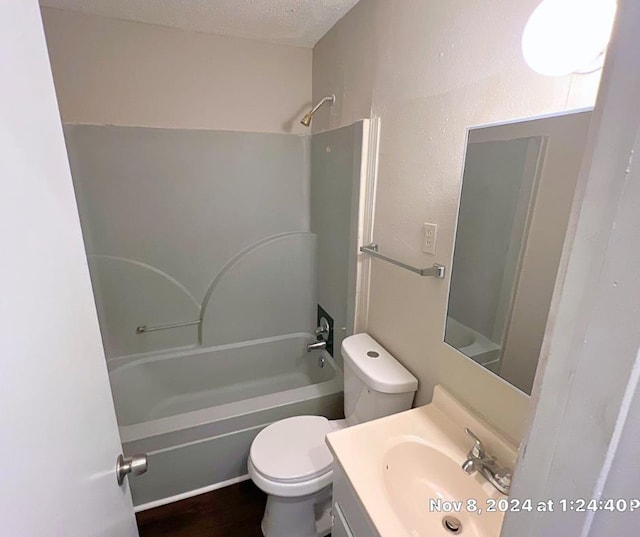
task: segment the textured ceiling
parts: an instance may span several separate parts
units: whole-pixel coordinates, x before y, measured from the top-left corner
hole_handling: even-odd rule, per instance
[[[313,47],[317,42],[359,0],[39,0],[42,6],[60,8],[98,15],[202,32],[234,36],[302,47]]]

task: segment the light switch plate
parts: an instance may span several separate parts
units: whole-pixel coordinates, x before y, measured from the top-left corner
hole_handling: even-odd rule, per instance
[[[435,255],[436,251],[437,231],[437,224],[429,223],[425,223],[424,225],[423,252],[430,254]]]

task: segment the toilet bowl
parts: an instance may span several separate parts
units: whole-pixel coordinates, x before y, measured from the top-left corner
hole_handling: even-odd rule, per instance
[[[333,458],[324,440],[327,434],[345,427],[411,408],[418,381],[381,346],[365,333],[345,338],[341,348],[345,366],[345,419],[331,421],[321,416],[298,416],[281,420],[270,425],[257,435],[251,446],[248,463],[249,476],[258,487],[268,495],[262,526],[264,537],[322,537],[331,533],[331,495],[333,476]]]
[[[268,494],[267,505],[261,527],[265,536],[290,536],[319,537],[330,533],[330,519],[332,472],[333,458],[324,441],[326,434],[340,428],[340,422],[334,423],[321,416],[298,416],[279,421],[264,429],[256,438],[251,447],[248,465],[250,477],[259,488]]]

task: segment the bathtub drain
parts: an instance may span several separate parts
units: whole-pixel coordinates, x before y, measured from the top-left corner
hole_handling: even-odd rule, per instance
[[[447,531],[454,535],[459,535],[462,531],[462,524],[459,519],[451,516],[445,516],[442,521],[443,525]]]

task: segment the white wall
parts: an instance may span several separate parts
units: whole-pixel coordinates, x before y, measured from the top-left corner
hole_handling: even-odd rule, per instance
[[[313,97],[335,92],[338,103],[314,117],[315,131],[344,125],[371,114],[381,116],[380,155],[374,237],[386,254],[396,256],[415,265],[451,264],[455,220],[461,178],[466,130],[469,126],[594,104],[599,74],[554,78],[536,75],[525,65],[520,52],[520,40],[525,23],[539,0],[510,1],[488,0],[482,2],[419,0],[362,0],[314,47]],[[384,263],[373,263],[368,331],[404,363],[421,380],[416,404],[429,402],[435,384],[440,383],[516,440],[521,438],[529,404],[528,398],[443,343],[448,282],[420,277]],[[424,221],[439,224],[437,256],[421,253],[421,232]]]
[[[60,109],[64,123],[72,123],[268,132],[306,133],[307,129],[298,123],[311,99],[311,73],[312,53],[311,49],[283,46],[236,38],[191,32],[43,7],[42,13]]]

